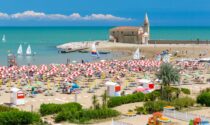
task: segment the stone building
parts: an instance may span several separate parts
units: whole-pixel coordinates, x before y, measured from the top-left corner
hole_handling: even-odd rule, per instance
[[[144,25],[139,27],[128,26],[116,27],[111,29],[110,32],[110,36],[109,41],[114,42],[127,43],[144,44],[148,44],[148,41],[150,37],[150,27],[149,20],[147,15],[146,13],[144,21]]]

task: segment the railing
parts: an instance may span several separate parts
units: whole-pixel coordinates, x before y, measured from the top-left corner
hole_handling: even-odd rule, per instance
[[[201,118],[203,121],[209,121],[210,123],[210,118],[208,117],[203,116],[199,115],[191,114],[186,112],[186,113],[175,111],[177,110],[164,110],[163,113],[165,116],[176,119],[185,121],[189,122],[188,121],[192,120],[197,117]]]

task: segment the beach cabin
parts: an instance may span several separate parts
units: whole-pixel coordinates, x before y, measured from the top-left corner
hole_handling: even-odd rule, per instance
[[[10,99],[11,97],[11,103],[15,105],[24,105],[25,103],[25,96],[24,92],[17,88],[12,88],[11,91],[12,93]]]
[[[151,82],[151,80],[145,79],[141,79],[138,81],[143,87],[144,88],[155,89],[155,87],[154,83]]]
[[[104,84],[107,86],[107,92],[108,96],[121,96],[121,87],[118,83],[110,82],[109,81]]]

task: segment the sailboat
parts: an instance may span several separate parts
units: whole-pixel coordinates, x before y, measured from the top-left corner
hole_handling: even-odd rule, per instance
[[[133,59],[140,59],[140,55],[139,48],[138,48],[133,55]]]
[[[2,38],[2,42],[6,42],[6,38],[5,33]]]
[[[29,44],[26,51],[26,55],[29,56],[32,54],[31,48]]]
[[[91,54],[92,56],[96,56],[96,57],[100,58],[100,56],[97,50],[96,49],[95,43],[93,43],[92,46]]]
[[[22,46],[20,43],[18,50],[17,51],[18,56],[19,55],[23,55]]]

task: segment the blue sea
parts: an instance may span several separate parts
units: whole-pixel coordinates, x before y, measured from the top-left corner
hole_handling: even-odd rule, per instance
[[[64,63],[66,63],[68,57],[72,62],[73,60],[80,61],[83,59],[90,62],[93,58],[89,53],[83,54],[85,53],[79,53],[77,52],[65,54],[61,54],[57,52],[56,46],[64,43],[71,42],[83,41],[100,40],[107,40],[109,36],[109,29],[114,27],[0,27],[0,65],[7,65],[7,55],[9,51],[15,54],[17,53],[17,50],[20,44],[22,44],[24,53],[28,45],[30,44],[32,51],[36,53],[36,55],[32,57],[26,56],[21,57],[17,56],[17,61],[19,65],[36,64]],[[151,39],[160,40],[158,39],[164,40],[162,39],[171,40],[195,40],[199,38],[201,40],[210,40],[210,27],[151,27]],[[107,55],[103,55],[101,59],[109,59],[115,56],[120,53],[114,53]],[[2,42],[1,37],[5,34],[6,38],[6,42]]]

